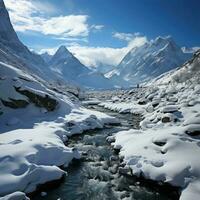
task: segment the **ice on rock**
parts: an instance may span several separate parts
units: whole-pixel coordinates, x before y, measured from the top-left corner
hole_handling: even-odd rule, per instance
[[[41,192],[41,196],[43,197],[47,195],[47,193],[45,192]]]

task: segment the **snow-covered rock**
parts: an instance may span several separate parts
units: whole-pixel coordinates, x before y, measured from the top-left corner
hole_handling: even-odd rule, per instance
[[[170,184],[181,188],[180,195],[180,200],[197,200],[200,196],[200,163],[198,157],[200,150],[200,92],[200,51],[196,51],[192,59],[187,62],[180,68],[164,75],[145,85],[147,88],[139,89],[133,93],[126,91],[121,95],[118,96],[117,101],[113,103],[108,101],[98,104],[118,112],[125,108],[132,113],[134,109],[143,110],[142,114],[143,118],[140,124],[141,129],[138,130],[134,129],[117,133],[111,139],[111,145],[115,148],[120,147],[120,156],[124,157],[124,161],[127,167],[131,168],[132,174],[140,177]],[[140,99],[146,103],[137,104]],[[149,113],[149,107],[153,108]]]

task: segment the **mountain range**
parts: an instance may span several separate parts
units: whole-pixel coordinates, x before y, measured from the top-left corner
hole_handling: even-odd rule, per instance
[[[166,37],[158,37],[154,40],[147,42],[142,46],[133,48],[123,59],[117,67],[106,74],[106,77],[117,83],[122,83],[126,86],[135,85],[139,83],[147,81],[166,72],[178,67],[191,57],[192,53],[184,52],[175,42],[170,35]]]
[[[50,56],[47,54],[43,54],[42,56],[30,51],[19,39],[11,24],[8,12],[5,7],[4,2],[1,0],[0,3],[0,60],[5,63],[27,71],[33,75],[38,77],[38,79],[44,80],[50,82],[64,82],[68,84],[74,84],[80,87],[94,88],[99,89],[107,89],[113,87],[113,86],[108,79],[104,77],[104,75],[98,72],[94,72],[85,66],[71,53],[63,45],[58,49],[54,56]]]
[[[139,83],[145,82],[180,66],[192,56],[192,53],[198,48],[182,48],[176,44],[172,37],[158,37],[154,40],[147,42],[142,46],[133,48],[121,61],[118,66],[114,67],[109,66],[107,67],[103,65],[94,70],[85,66],[64,46],[59,47],[54,55],[50,55],[46,53],[39,55],[29,50],[19,39],[11,24],[8,12],[5,7],[4,2],[0,0],[0,57],[0,61],[24,70],[32,74],[32,76],[36,77],[42,81],[44,80],[50,83],[52,82],[56,82],[75,85],[82,88],[99,89],[108,89],[121,86],[128,87],[133,86]]]

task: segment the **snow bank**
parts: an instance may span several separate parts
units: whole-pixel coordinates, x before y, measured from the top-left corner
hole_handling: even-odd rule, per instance
[[[45,121],[35,124],[31,129],[18,129],[0,134],[0,174],[1,178],[0,187],[0,196],[5,195],[17,191],[22,191],[26,193],[34,191],[39,184],[43,184],[50,181],[61,178],[66,173],[57,166],[67,166],[73,158],[79,159],[80,157],[79,153],[75,150],[69,148],[64,145],[70,135],[82,133],[84,131],[97,128],[103,128],[104,125],[110,123],[118,123],[117,119],[95,111],[90,111],[81,107],[80,109],[73,109],[71,113],[63,117],[59,117],[53,121]]]
[[[5,133],[0,135],[0,139],[1,143],[0,148],[0,164],[1,168],[0,173],[1,178],[0,187],[0,194],[3,195],[11,193],[19,190],[28,193],[34,191],[38,185],[57,179],[59,179],[66,173],[56,166],[67,166],[73,158],[78,156],[77,152],[73,152],[73,150],[66,147],[65,146],[60,138],[54,133],[56,127],[52,128],[45,126],[39,125],[32,129],[20,129]],[[58,129],[56,131],[62,131]]]
[[[134,102],[115,102],[117,103],[109,102],[103,102],[98,105],[101,106],[107,109],[121,113],[126,113],[139,114],[143,114],[145,111],[143,107],[142,106],[138,106],[138,104]]]
[[[136,92],[131,95],[126,95],[115,103],[107,102],[100,104],[108,108],[119,111],[124,108],[128,109],[131,113],[135,104],[137,109],[142,109],[143,119],[140,124],[141,130],[133,130],[119,132],[114,135],[115,138],[108,138],[115,149],[120,149],[120,155],[124,157],[124,163],[131,169],[133,174],[137,176],[143,176],[147,179],[168,183],[181,188],[180,200],[195,200],[200,198],[200,162],[198,157],[200,153],[200,84],[198,76],[191,76],[192,73],[199,74],[200,66],[199,53],[198,56],[186,64],[183,68],[165,76],[160,80],[144,90],[142,96],[140,91]],[[174,76],[183,75],[179,81],[174,81]],[[189,77],[187,74],[186,65],[189,70]],[[170,80],[168,83],[165,79]]]
[[[67,93],[59,93],[50,89],[30,75],[23,71],[0,62],[0,89],[4,92],[0,94],[0,170],[0,196],[8,195],[2,199],[26,199],[25,194],[16,191],[27,193],[33,192],[39,184],[44,184],[50,181],[61,179],[67,173],[58,167],[63,166],[67,167],[74,158],[79,159],[81,154],[75,149],[68,148],[64,143],[68,140],[68,137],[74,134],[79,134],[87,130],[98,128],[102,128],[105,124],[112,123],[119,123],[116,119],[105,114],[85,109],[78,104],[72,103]],[[56,103],[55,109],[48,109],[50,104],[55,101]]]
[[[176,84],[178,85],[163,86],[153,90],[148,89],[144,95],[144,97],[147,101],[145,105],[140,105],[145,111],[143,114],[144,119],[140,122],[141,130],[132,130],[120,132],[115,135],[115,141],[111,144],[116,148],[120,147],[120,153],[124,158],[124,162],[131,168],[134,175],[141,176],[141,175],[148,179],[169,183],[182,188],[181,200],[191,199],[192,200],[200,196],[200,189],[199,185],[200,179],[200,163],[198,157],[200,153],[200,145],[199,141],[200,133],[200,96],[197,92],[198,85]],[[160,98],[156,106],[151,103]],[[126,106],[131,105],[128,102]]]

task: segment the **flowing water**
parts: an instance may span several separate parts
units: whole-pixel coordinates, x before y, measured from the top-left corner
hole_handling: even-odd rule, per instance
[[[154,184],[139,180],[136,178],[130,176],[126,176],[119,173],[119,167],[123,166],[122,160],[106,141],[106,138],[116,132],[133,128],[138,128],[140,119],[140,117],[129,114],[121,114],[112,112],[94,105],[92,108],[116,117],[121,121],[121,125],[111,125],[99,130],[88,131],[81,135],[73,136],[68,142],[67,146],[77,148],[82,154],[82,159],[71,164],[66,170],[68,175],[60,185],[54,189],[46,190],[47,194],[48,195],[42,196],[38,194],[32,199],[37,200],[113,200],[117,199],[146,200],[161,200],[178,199],[177,195],[171,189],[161,188]]]

